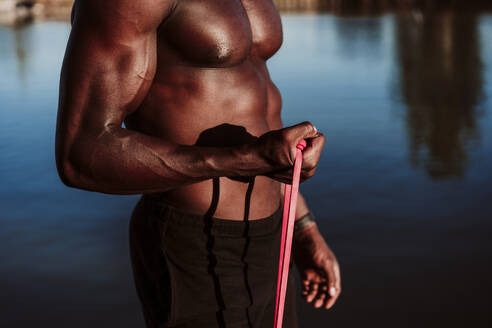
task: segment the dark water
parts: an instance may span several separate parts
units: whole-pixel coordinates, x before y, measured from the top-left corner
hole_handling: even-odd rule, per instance
[[[492,230],[492,41],[492,16],[473,12],[415,12],[406,14],[373,17],[339,18],[329,15],[283,15],[285,38],[281,51],[270,62],[271,75],[283,94],[285,125],[311,119],[327,136],[327,143],[317,176],[301,187],[327,239],[339,258],[342,267],[343,293],[337,305],[331,311],[313,310],[299,301],[301,327],[491,327],[492,320],[490,295],[492,291],[492,244],[489,240]],[[128,219],[137,197],[111,196],[69,189],[59,183],[55,169],[53,151],[59,70],[69,29],[68,23],[39,23],[19,28],[0,28],[0,327],[142,327],[143,323],[131,276],[127,241]]]

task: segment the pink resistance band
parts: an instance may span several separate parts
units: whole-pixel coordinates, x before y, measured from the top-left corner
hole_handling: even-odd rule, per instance
[[[280,251],[277,287],[275,318],[274,328],[281,328],[282,326],[285,302],[291,252],[294,226],[295,217],[302,162],[302,152],[306,145],[306,141],[302,139],[296,147],[297,148],[295,160],[292,184],[285,184],[284,202]]]

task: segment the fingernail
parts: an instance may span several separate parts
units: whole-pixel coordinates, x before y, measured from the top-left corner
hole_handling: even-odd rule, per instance
[[[315,125],[313,125],[314,131],[315,129],[315,134],[319,133],[318,132],[318,131]]]
[[[331,296],[335,296],[336,294],[336,288],[335,287],[331,287],[330,290],[330,294]]]

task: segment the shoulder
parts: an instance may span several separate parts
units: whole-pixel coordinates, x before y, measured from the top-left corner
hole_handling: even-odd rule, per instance
[[[171,14],[175,7],[178,0],[112,0],[108,1],[94,0],[75,0],[72,10],[72,25],[75,27],[81,27],[97,32],[99,37],[104,37],[107,32],[111,38],[120,38],[125,39],[133,36],[155,31],[162,22]]]

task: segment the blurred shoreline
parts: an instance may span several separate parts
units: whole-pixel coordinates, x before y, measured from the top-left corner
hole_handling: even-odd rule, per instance
[[[488,12],[492,11],[492,2],[485,0],[472,0],[468,1],[452,0],[273,0],[280,12],[306,12],[321,13],[325,12],[338,16],[345,16],[349,17],[360,16],[364,17],[373,16],[378,16],[392,12],[408,12],[413,10],[430,11],[441,11],[445,10],[472,11]]]
[[[73,4],[73,0],[0,0],[0,25],[13,26],[20,25],[41,20],[60,20],[65,21],[69,19],[71,10]]]
[[[471,11],[492,12],[492,2],[483,0],[462,1],[452,0],[273,0],[280,12],[284,12],[330,13],[337,16],[354,17],[360,16],[361,17],[380,16],[391,12],[408,12],[413,10],[428,11],[456,10],[469,12]],[[65,21],[69,20],[71,10],[74,0],[0,0],[0,25],[14,26],[41,20],[60,20]]]

